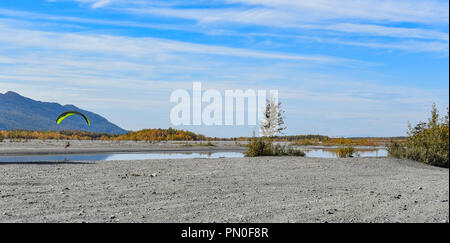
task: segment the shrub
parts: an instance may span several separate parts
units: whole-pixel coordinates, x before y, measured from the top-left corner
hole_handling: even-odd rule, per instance
[[[248,157],[266,156],[271,155],[271,148],[272,144],[271,141],[264,141],[263,138],[253,138],[251,142],[248,146],[248,149],[245,155]]]
[[[414,127],[409,124],[408,135],[409,135],[404,144],[391,143],[388,147],[389,156],[400,158],[405,158],[421,162],[432,165],[449,168],[449,131],[448,108],[447,109],[447,115],[442,119],[439,118],[439,114],[434,104],[431,113],[431,117],[427,123],[421,122]]]
[[[303,151],[291,148],[284,145],[277,144],[277,145],[272,146],[271,151],[272,155],[277,156],[301,156],[301,157],[305,156],[305,153]]]
[[[253,138],[251,143],[248,146],[248,151],[244,154],[248,157],[267,156],[305,156],[305,153],[302,151],[277,144],[278,145],[273,145],[271,141],[267,139],[261,138]]]
[[[355,152],[355,148],[352,146],[341,146],[337,149],[337,153],[338,157],[342,158],[353,157],[353,156]]]
[[[392,141],[387,147],[387,149],[389,156],[399,158],[403,156],[405,154],[406,150],[404,143],[396,142],[397,141]]]
[[[3,141],[4,138],[2,133],[0,131],[0,142],[4,142]]]

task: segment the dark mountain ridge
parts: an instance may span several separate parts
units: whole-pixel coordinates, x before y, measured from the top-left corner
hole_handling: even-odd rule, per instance
[[[79,108],[73,105],[62,105],[55,103],[37,101],[20,95],[14,92],[9,91],[4,94],[0,94],[0,130],[19,130],[54,131],[73,130],[113,134],[122,134],[127,133],[127,131],[110,122],[102,116]],[[67,118],[59,125],[56,124],[56,117],[66,111],[78,111],[88,116],[91,122],[91,126],[88,126],[82,117],[78,116],[72,116]]]

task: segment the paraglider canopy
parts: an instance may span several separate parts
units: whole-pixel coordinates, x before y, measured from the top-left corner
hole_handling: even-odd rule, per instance
[[[68,111],[63,113],[56,119],[56,123],[59,124],[66,118],[73,115],[79,115],[83,117],[89,126],[90,126],[90,119],[89,121],[88,117],[81,113],[76,111]]]

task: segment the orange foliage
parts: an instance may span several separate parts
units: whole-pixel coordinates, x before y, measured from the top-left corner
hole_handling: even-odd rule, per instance
[[[36,139],[41,140],[94,140],[113,141],[122,140],[145,141],[162,141],[177,140],[188,141],[209,140],[205,136],[187,131],[168,128],[170,129],[147,129],[135,132],[130,132],[123,135],[113,135],[96,133],[77,131],[28,131],[24,130],[4,131],[0,131],[0,132],[5,139],[16,140]]]

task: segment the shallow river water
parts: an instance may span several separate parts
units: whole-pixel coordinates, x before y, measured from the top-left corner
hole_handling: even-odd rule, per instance
[[[136,160],[159,159],[178,159],[201,158],[239,158],[244,157],[244,154],[240,152],[222,152],[200,153],[196,152],[194,153],[180,152],[172,153],[166,152],[164,153],[118,153],[96,154],[77,154],[55,155],[37,155],[15,156],[0,156],[0,163],[15,163],[38,162],[58,162],[81,161],[79,162],[88,161],[102,161],[125,160]],[[337,158],[336,150],[330,149],[306,149],[304,151],[307,157],[330,158]],[[373,150],[358,150],[356,156],[367,157],[386,157],[388,152],[384,149],[377,149]]]

